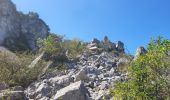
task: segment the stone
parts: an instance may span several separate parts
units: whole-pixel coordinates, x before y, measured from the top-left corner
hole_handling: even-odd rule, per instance
[[[104,77],[104,74],[103,73],[99,75],[98,76],[98,77],[101,81]]]
[[[90,47],[89,49],[93,51],[95,51],[99,48],[95,46],[96,47]]]
[[[58,76],[52,77],[48,79],[41,80],[33,83],[25,90],[25,93],[28,95],[29,99],[36,99],[41,100],[41,99],[43,100],[43,98],[50,98],[59,90],[67,86],[72,82],[74,81],[72,77],[70,75],[74,72],[70,71],[71,72],[67,74],[69,75]]]
[[[90,96],[88,91],[85,87],[84,84],[80,81],[73,83],[66,87],[58,91],[57,92],[54,97],[53,100],[61,100],[59,99],[64,100],[88,100],[89,95]]]
[[[114,76],[115,70],[114,68],[111,68],[110,72],[109,70],[109,75],[110,77]]]
[[[51,78],[49,79],[50,83],[58,85],[66,86],[70,84],[70,83],[74,81],[72,77],[71,79],[71,76],[67,75],[62,75],[64,76],[57,76],[53,78]]]
[[[107,81],[104,81],[100,83],[102,84],[98,87],[102,90],[107,89],[108,89],[109,85]]]
[[[116,66],[116,62],[114,62],[108,61],[110,62],[106,62],[105,65],[107,69],[108,70],[112,69],[111,68]]]
[[[99,70],[95,67],[87,66],[89,67],[85,67],[78,72],[75,77],[75,81],[80,81],[80,80],[84,81],[88,81],[93,80],[96,78],[99,73]]]
[[[81,81],[79,80],[88,81],[89,79],[89,78],[86,73],[85,70],[84,71],[83,69],[79,71],[75,77],[75,81]]]
[[[137,47],[136,53],[134,59],[135,60],[140,56],[146,54],[147,52],[147,50],[143,47],[139,47],[138,49]]]
[[[8,89],[10,87],[8,85],[4,83],[0,83],[0,91],[3,90]]]

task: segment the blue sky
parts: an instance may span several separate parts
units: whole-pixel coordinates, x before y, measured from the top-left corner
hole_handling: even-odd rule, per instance
[[[84,41],[89,41],[95,37],[102,40],[105,35],[107,35],[111,41],[115,42],[119,40],[124,41],[126,48],[130,51],[131,55],[135,53],[137,47],[141,46],[145,46],[149,42],[151,38],[156,37],[160,35],[170,40],[170,0],[47,0],[12,0],[16,5],[18,10],[27,13],[31,11],[37,12],[42,19],[48,24],[52,32],[59,34],[65,35],[66,37],[70,39],[74,38],[78,38]]]

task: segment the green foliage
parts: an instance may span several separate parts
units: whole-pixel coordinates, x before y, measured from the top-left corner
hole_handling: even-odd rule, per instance
[[[63,45],[63,44],[62,40],[63,42],[63,37],[55,34],[50,34],[47,38],[43,40],[39,40],[38,43],[49,56],[49,59],[55,60],[59,60],[63,61],[66,60],[66,54],[65,56],[66,51]]]
[[[64,41],[64,46],[68,51],[67,56],[71,58],[76,59],[78,55],[80,55],[83,51],[85,49],[85,45],[79,40],[77,39],[73,39],[75,40]]]
[[[61,60],[59,61],[63,61],[67,60],[67,57],[75,59],[75,57],[76,59],[78,55],[82,53],[85,47],[85,46],[81,41],[77,39],[71,40],[63,40],[63,37],[55,34],[50,34],[47,38],[43,40],[39,40],[38,42],[39,46],[43,48],[44,52],[45,50],[47,54],[48,53],[50,56],[51,57],[56,60],[58,61]]]
[[[33,68],[28,68],[28,65],[32,62],[35,57],[33,54],[25,53],[16,53],[16,54],[8,52],[1,52],[0,55],[0,82],[2,82],[6,83],[11,86],[15,86],[17,85],[25,87],[29,85],[32,81],[36,80],[38,76],[41,72],[41,70],[43,69],[43,65],[44,67],[46,63],[45,61],[41,61]]]
[[[168,54],[167,54],[170,50],[170,41],[165,39],[164,40],[160,37],[156,40],[152,40],[148,46],[148,53],[144,55],[140,56],[130,65],[128,70],[129,76],[129,80],[126,82],[119,82],[115,85],[115,89],[110,92],[115,96],[115,98],[118,100],[122,99],[125,100],[149,100],[168,99],[169,96],[170,98],[170,71],[170,58]]]

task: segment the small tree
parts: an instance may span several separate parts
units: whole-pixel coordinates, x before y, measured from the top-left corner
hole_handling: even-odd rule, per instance
[[[63,42],[63,37],[55,34],[50,34],[47,38],[43,40],[39,40],[38,43],[38,44],[42,46],[43,50],[47,53],[48,56],[49,54],[49,58],[48,59],[56,60],[60,61],[59,60],[61,61],[66,60],[66,54],[65,56],[66,50],[63,45],[62,40]]]

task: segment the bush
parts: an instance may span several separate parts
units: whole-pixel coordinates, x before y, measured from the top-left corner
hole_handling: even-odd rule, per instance
[[[63,61],[67,60],[67,56],[69,58],[76,59],[78,55],[80,55],[83,51],[85,47],[84,43],[77,39],[71,40],[63,40],[63,37],[55,34],[50,34],[47,38],[43,40],[39,40],[38,43],[43,49],[49,56],[48,58],[50,59],[52,58],[54,60],[59,61]]]
[[[64,43],[63,43],[65,48],[66,48],[67,51],[68,49],[67,55],[70,59],[71,58],[75,59],[82,53],[85,48],[84,42],[83,44],[80,40],[77,39],[72,40],[64,41]]]
[[[170,71],[169,73],[170,67],[170,56],[167,54],[170,50],[170,41],[165,39],[163,41],[163,39],[159,37],[158,39],[154,40],[151,41],[148,46],[148,53],[147,53],[144,55],[140,56],[130,65],[128,70],[129,76],[128,75],[129,79],[127,82],[119,82],[115,85],[115,89],[110,92],[114,95],[115,99],[120,100],[120,99],[125,100],[150,100],[170,99],[168,98],[170,95]]]
[[[13,86],[19,85],[20,86],[26,87],[32,82],[37,79],[38,75],[42,72],[41,71],[46,64],[46,62],[42,61],[41,61],[33,68],[28,68],[28,65],[34,60],[35,56],[33,54],[23,53],[16,53],[16,56],[14,53],[6,52],[0,52],[0,82],[5,83],[12,87]]]
[[[48,57],[47,59],[50,60],[55,60],[62,61],[66,60],[66,51],[63,45],[62,40],[63,42],[63,37],[55,34],[50,34],[46,39],[42,40],[38,40],[38,43],[41,48],[42,46],[43,51],[45,51]]]

